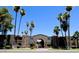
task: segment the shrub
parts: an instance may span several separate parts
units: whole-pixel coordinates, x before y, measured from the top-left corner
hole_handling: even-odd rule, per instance
[[[6,44],[5,49],[11,49],[13,47],[11,45],[7,45]]]
[[[35,45],[33,42],[31,45],[30,43],[30,48],[33,49]]]

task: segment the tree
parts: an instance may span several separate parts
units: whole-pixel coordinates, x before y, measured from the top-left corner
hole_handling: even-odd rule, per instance
[[[69,49],[71,45],[70,44],[70,39],[71,41],[70,36],[70,17],[68,20],[69,27],[68,28],[68,32],[69,44]],[[67,5],[66,10],[69,14],[70,16],[70,11],[72,10],[72,6],[68,6]]]
[[[21,15],[19,24],[18,33],[18,35],[20,31],[20,27],[22,19],[22,18],[25,14],[25,10],[23,9],[21,9],[20,12]]]
[[[74,37],[77,41],[77,46],[78,48],[78,44],[79,36],[79,32],[77,31],[76,30],[74,34],[73,35],[73,39]]]
[[[55,26],[54,31],[53,29],[54,32],[57,36],[57,38],[60,30],[58,26]]]
[[[14,6],[14,10],[16,14],[15,17],[15,23],[14,34],[14,39],[16,35],[16,26],[17,18],[17,14],[20,8],[20,6]]]
[[[56,43],[57,42],[56,44],[58,48],[59,46],[58,35],[60,30],[58,26],[55,26],[54,31],[53,29],[54,33],[58,36],[57,37]]]
[[[2,46],[6,45],[7,41],[7,37],[6,34],[7,36],[7,31],[11,31],[12,27],[13,29],[13,24],[11,23],[13,19],[12,15],[10,14],[7,8],[1,8],[0,11],[0,23],[1,27],[2,35],[4,35],[3,43],[4,42],[2,45],[4,45]]]

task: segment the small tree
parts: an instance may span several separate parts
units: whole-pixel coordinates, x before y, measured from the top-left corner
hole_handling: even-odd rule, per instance
[[[58,35],[60,30],[58,26],[55,26],[54,31],[53,29],[54,32],[57,36],[57,47],[59,47]]]
[[[79,44],[78,45],[79,36],[79,32],[77,31],[76,31],[73,36],[73,39],[74,37],[77,41],[77,48]]]
[[[60,30],[58,26],[55,26],[54,31],[53,29],[54,32],[57,36],[57,38]]]

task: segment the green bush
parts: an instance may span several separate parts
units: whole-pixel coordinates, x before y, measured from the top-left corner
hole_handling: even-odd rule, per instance
[[[31,45],[30,43],[30,48],[33,49],[35,45],[33,42]]]
[[[47,44],[48,47],[52,46],[50,45],[52,44]]]
[[[12,48],[11,45],[7,45],[6,44],[5,49],[11,49]]]

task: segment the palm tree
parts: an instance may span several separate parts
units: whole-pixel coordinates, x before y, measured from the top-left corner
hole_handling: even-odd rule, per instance
[[[57,36],[57,38],[60,30],[58,26],[55,26],[54,31],[53,29],[54,32]]]
[[[54,31],[53,29],[54,33],[57,35],[57,42],[56,40],[57,44],[57,47],[59,47],[58,35],[60,30],[58,26],[55,26]]]
[[[61,25],[62,23],[63,17],[62,19],[62,14],[61,12],[58,16],[58,19],[60,23],[60,30],[63,38],[63,33]]]
[[[77,47],[79,47],[78,44],[79,46],[78,42],[79,38],[79,32],[77,31],[76,31],[73,36],[77,41]]]
[[[7,42],[6,38],[7,39],[6,35],[8,30],[12,31],[10,30],[13,28],[13,24],[11,24],[13,18],[12,17],[7,8],[1,8],[0,11],[0,24],[2,27],[2,35],[4,35],[5,36],[3,40],[3,41],[6,40]],[[6,45],[6,42],[3,43]]]
[[[14,33],[14,37],[15,39],[16,31],[16,26],[17,18],[17,14],[20,8],[20,6],[14,6],[14,11],[16,12],[15,19],[15,24]]]
[[[25,10],[23,9],[21,9],[20,12],[21,15],[19,24],[18,33],[18,35],[20,31],[20,27],[22,18],[25,14]]]
[[[69,27],[68,28],[68,32],[69,44],[69,49],[71,45],[70,42],[70,17],[68,20]],[[68,6],[67,5],[66,10],[69,14],[70,16],[70,11],[72,10],[72,6]]]

